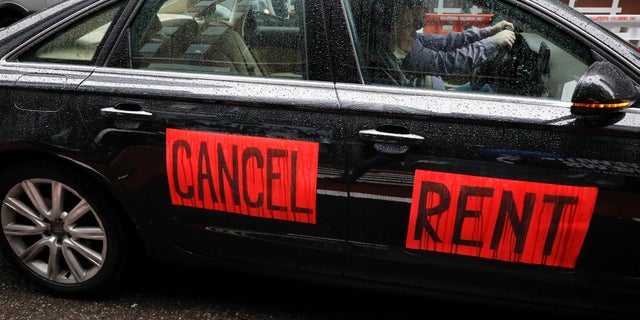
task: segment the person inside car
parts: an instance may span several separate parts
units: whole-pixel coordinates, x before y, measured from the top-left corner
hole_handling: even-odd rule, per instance
[[[379,83],[440,89],[445,89],[445,83],[438,75],[457,74],[471,74],[472,70],[499,48],[512,46],[515,41],[515,33],[508,29],[513,27],[512,23],[504,20],[485,28],[472,27],[461,32],[454,32],[444,35],[420,34],[415,31],[424,27],[427,4],[424,0],[374,0],[371,4],[371,37],[373,41],[367,51],[370,76],[375,83]],[[468,84],[457,89],[469,88]]]

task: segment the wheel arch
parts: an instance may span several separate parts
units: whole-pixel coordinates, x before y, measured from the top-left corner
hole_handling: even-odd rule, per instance
[[[67,155],[57,154],[44,151],[24,148],[10,151],[5,151],[0,153],[0,175],[8,170],[17,166],[24,166],[28,165],[45,166],[57,165],[73,171],[80,177],[94,184],[96,188],[99,188],[108,199],[114,210],[124,225],[127,238],[135,245],[130,248],[134,250],[133,256],[142,253],[146,253],[143,248],[141,239],[133,216],[127,212],[124,197],[117,195],[125,192],[123,190],[119,190],[109,186],[117,185],[117,182],[107,176],[107,172],[102,172],[94,167],[89,166]]]
[[[15,3],[7,2],[9,3],[0,3],[0,17],[5,18],[13,17],[18,18],[24,18],[30,13],[28,9],[19,5]]]
[[[0,13],[11,12],[19,13],[19,14],[23,15],[23,16],[28,14],[29,10],[26,8],[15,3],[9,2],[5,2],[7,3],[0,3]]]

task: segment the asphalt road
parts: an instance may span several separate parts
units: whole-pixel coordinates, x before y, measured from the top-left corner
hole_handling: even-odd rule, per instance
[[[333,320],[350,319],[409,319],[411,314],[424,309],[424,304],[419,305],[411,298],[363,291],[261,277],[236,274],[225,274],[217,270],[198,270],[165,266],[148,266],[141,271],[135,271],[109,295],[91,300],[66,299],[48,295],[12,271],[6,261],[0,255],[0,319],[64,320],[107,319],[190,319],[259,320],[329,319]]]
[[[308,320],[413,319],[474,317],[509,318],[540,316],[560,316],[552,311],[540,312],[515,308],[491,307],[484,305],[379,292],[253,276],[225,273],[218,270],[198,270],[149,264],[137,271],[132,272],[112,293],[99,299],[86,300],[68,299],[47,295],[12,271],[0,255],[0,319],[64,320],[107,319],[145,319],[197,320],[204,319],[229,320]]]

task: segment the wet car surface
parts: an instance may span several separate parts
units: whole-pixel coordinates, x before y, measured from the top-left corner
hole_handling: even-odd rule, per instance
[[[297,279],[310,279],[443,296],[465,296],[473,299],[586,311],[637,314],[633,301],[639,297],[640,251],[635,248],[640,238],[640,113],[637,108],[640,59],[636,49],[610,32],[558,1],[474,1],[469,13],[454,13],[442,21],[478,21],[483,24],[498,16],[513,22],[518,41],[507,51],[472,70],[443,75],[445,90],[384,82],[369,56],[378,0],[338,1],[248,1],[68,0],[0,31],[0,146],[1,250],[16,270],[48,291],[68,298],[103,293],[116,284],[132,259],[143,253],[153,261],[263,273]],[[418,33],[437,32],[429,28],[428,11]],[[458,90],[489,85],[491,92]]]

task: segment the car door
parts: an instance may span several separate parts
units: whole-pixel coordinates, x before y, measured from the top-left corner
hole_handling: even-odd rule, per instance
[[[127,200],[139,209],[135,218],[149,222],[144,231],[156,236],[154,241],[145,244],[152,251],[171,247],[184,253],[249,264],[254,268],[279,267],[283,272],[308,271],[338,275],[342,270],[346,212],[345,157],[337,126],[330,114],[338,107],[334,84],[321,78],[332,74],[319,73],[311,66],[323,61],[325,41],[316,24],[302,26],[302,18],[283,27],[263,26],[276,35],[280,32],[296,43],[280,43],[277,36],[270,36],[273,53],[265,44],[260,53],[247,51],[243,24],[258,21],[251,18],[251,2],[239,1],[232,6],[229,21],[218,21],[207,14],[215,13],[209,2],[199,3],[151,0],[142,2],[130,24],[123,23],[124,30],[104,66],[98,68],[78,89],[83,96],[92,97],[79,105],[89,133],[129,196]],[[304,34],[314,34],[315,43],[306,48]],[[322,16],[312,9],[298,9],[297,14]],[[174,251],[161,251],[160,255],[175,260]]]
[[[456,91],[455,87],[473,79],[474,74],[464,73],[443,76],[448,91],[395,85],[372,78],[378,70],[369,64],[363,44],[379,22],[370,20],[378,16],[375,1],[349,1],[359,58],[361,69],[346,72],[362,74],[365,85],[337,83],[338,98],[342,108],[354,112],[346,134],[355,141],[350,147],[349,180],[349,248],[345,270],[346,276],[444,294],[463,293],[486,298],[532,299],[543,303],[555,303],[581,297],[596,305],[605,300],[619,302],[619,292],[613,293],[610,280],[631,281],[640,271],[629,259],[638,261],[638,252],[626,244],[638,239],[638,160],[639,114],[636,109],[590,116],[578,116],[573,113],[570,100],[577,81],[597,59],[580,37],[565,33],[568,27],[556,27],[535,17],[534,11],[522,4],[511,6],[506,2],[475,1],[471,9],[512,20],[535,53],[545,53],[541,48],[550,48],[550,78],[545,78],[541,95],[530,94],[531,83],[517,91],[519,78],[500,78],[514,87],[495,88],[492,92]],[[572,292],[554,284],[571,284]],[[602,291],[589,291],[593,286]]]
[[[80,46],[73,54],[66,45],[53,46],[44,44],[33,45],[34,39],[29,39],[29,34],[25,34],[11,40],[24,45],[9,55],[2,62],[6,70],[3,74],[3,81],[13,87],[13,93],[2,95],[8,105],[14,107],[14,111],[3,117],[3,123],[29,123],[42,124],[50,121],[52,125],[43,126],[43,132],[36,133],[24,126],[17,126],[21,129],[8,131],[7,136],[19,140],[27,140],[37,134],[42,140],[55,144],[67,145],[71,148],[78,148],[86,143],[87,135],[73,124],[81,120],[74,106],[77,87],[88,77],[95,68],[94,63],[98,53],[97,46]],[[91,19],[82,19],[66,32],[50,32],[51,43],[65,43],[76,34],[82,34],[93,30],[98,26],[109,25],[116,17],[121,6],[116,4],[107,8]],[[104,39],[99,32],[93,41],[98,44]],[[7,42],[7,47],[11,46],[12,42]]]

